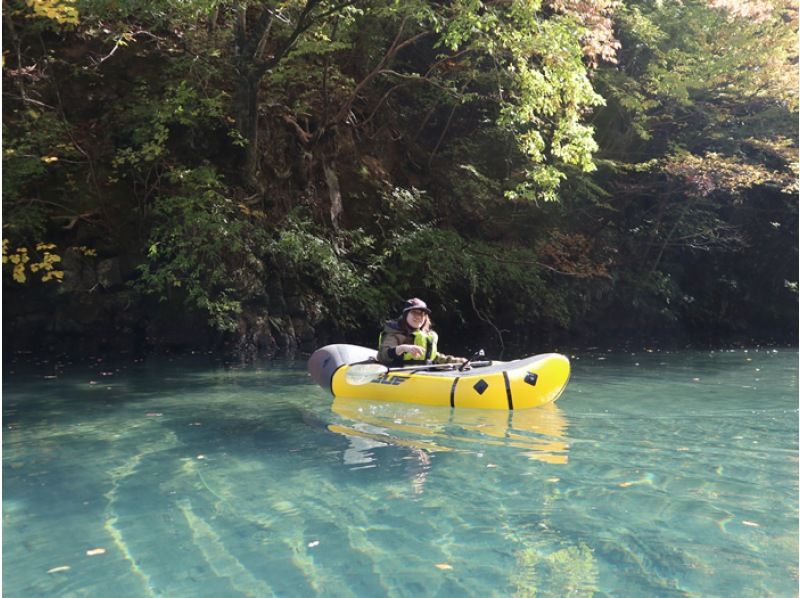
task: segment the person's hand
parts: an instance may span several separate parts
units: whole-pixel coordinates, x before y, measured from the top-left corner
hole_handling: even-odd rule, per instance
[[[422,357],[424,354],[423,348],[419,346],[411,344],[401,344],[396,347],[395,350],[398,356],[404,353],[410,353],[414,357]]]

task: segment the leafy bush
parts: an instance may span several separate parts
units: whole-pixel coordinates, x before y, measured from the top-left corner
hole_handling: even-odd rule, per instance
[[[156,295],[163,301],[177,292],[184,296],[187,304],[205,311],[213,327],[222,330],[234,330],[244,299],[257,294],[263,285],[264,267],[262,256],[268,238],[244,205],[234,202],[215,171],[208,166],[192,169],[174,170],[169,173],[169,181],[174,187],[173,194],[156,200],[153,209],[153,226],[150,233],[147,262],[139,267],[140,277],[135,286],[144,292]]]

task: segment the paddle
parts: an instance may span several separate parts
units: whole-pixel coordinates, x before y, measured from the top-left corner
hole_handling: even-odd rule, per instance
[[[408,372],[421,370],[438,369],[453,369],[459,364],[430,364],[414,366],[391,368],[383,364],[375,362],[355,364],[349,367],[345,375],[346,382],[352,385],[363,385],[370,382],[380,375],[384,375],[390,372]]]

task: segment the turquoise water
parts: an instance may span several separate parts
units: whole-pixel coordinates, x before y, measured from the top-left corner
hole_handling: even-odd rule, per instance
[[[48,363],[33,369],[6,365],[3,382],[3,595],[10,596],[796,596],[798,583],[798,357],[796,349],[705,352],[584,353],[573,356],[573,378],[558,403],[546,409],[501,413],[334,400],[307,378],[303,364],[265,364],[234,368],[185,361],[60,368]]]

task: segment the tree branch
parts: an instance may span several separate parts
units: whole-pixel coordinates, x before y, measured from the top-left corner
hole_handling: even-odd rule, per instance
[[[536,260],[522,260],[506,259],[498,257],[497,255],[465,248],[464,251],[471,254],[490,258],[494,261],[500,263],[518,264],[525,265],[531,265],[539,267],[560,275],[578,278],[591,278],[593,275],[579,272],[571,272],[563,271],[543,263]]]
[[[315,18],[308,18],[314,8],[320,4],[321,0],[308,0],[298,19],[294,29],[287,40],[270,59],[259,64],[256,69],[256,74],[259,78],[269,70],[278,64],[294,45],[301,34],[310,28],[314,23],[317,18],[322,18],[322,14]]]
[[[358,83],[348,99],[344,103],[334,118],[332,122],[342,122],[345,118],[351,112],[352,106],[362,89],[374,78],[381,73],[394,72],[385,70],[384,66],[395,57],[399,50],[431,34],[430,31],[421,32],[402,42],[398,42],[406,24],[407,16],[401,23],[399,30],[389,49],[375,68],[369,73]]]
[[[454,104],[451,110],[447,120],[441,134],[438,139],[436,144],[429,157],[428,162],[428,168],[430,168],[433,160],[448,130],[457,107],[458,107],[458,104]]]

